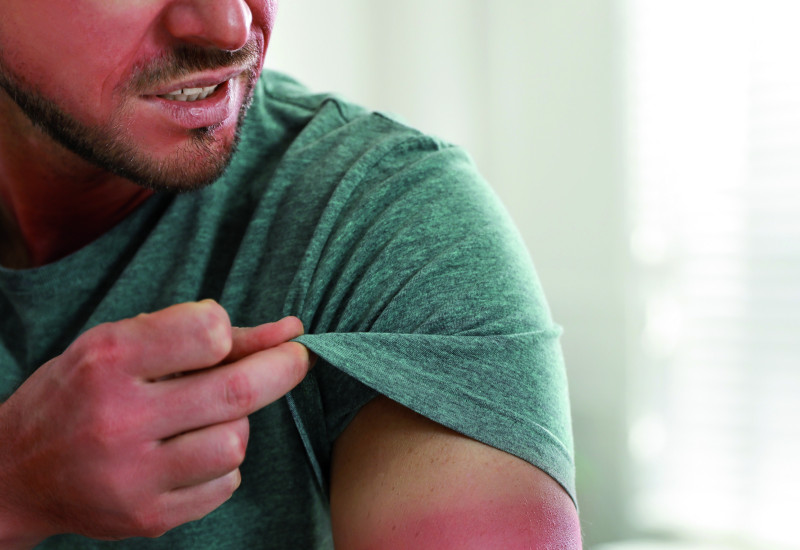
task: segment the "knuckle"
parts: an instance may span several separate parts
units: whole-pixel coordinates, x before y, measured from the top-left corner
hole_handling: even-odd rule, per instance
[[[256,393],[251,385],[250,380],[243,372],[233,371],[227,376],[223,385],[224,391],[224,401],[231,410],[236,413],[249,412],[256,402]]]
[[[74,344],[69,370],[62,380],[63,385],[76,397],[75,411],[81,410],[82,427],[78,434],[83,434],[87,442],[100,449],[110,447],[130,425],[130,415],[125,414],[126,410],[130,411],[130,405],[136,402],[136,393],[124,373],[127,364],[135,359],[127,340],[115,326],[110,324],[98,326],[82,335]]]
[[[216,506],[221,505],[231,497],[241,485],[242,479],[241,473],[238,465],[226,474],[213,481]]]
[[[117,330],[109,324],[107,325],[100,325],[82,335],[75,343],[75,351],[78,356],[78,363],[83,369],[93,372],[97,370],[105,371],[116,365],[120,364],[125,356],[125,347],[124,342]]]
[[[227,493],[228,497],[234,493],[238,489],[242,482],[242,478],[240,470],[238,468],[230,473],[228,477],[228,481],[229,483]]]
[[[200,325],[200,329],[201,337],[207,350],[211,354],[219,361],[225,358],[232,348],[232,330],[229,317],[226,311],[216,302],[207,301],[202,303],[202,308],[201,313],[197,318]]]
[[[246,451],[247,441],[235,430],[229,430],[222,446],[221,451],[221,466],[225,468],[238,468],[244,460]]]
[[[133,535],[148,538],[157,538],[165,534],[172,526],[167,524],[165,514],[159,513],[155,513],[151,510],[143,510],[133,515],[131,523],[132,527]]]

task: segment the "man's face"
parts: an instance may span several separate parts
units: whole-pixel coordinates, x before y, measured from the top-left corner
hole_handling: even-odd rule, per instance
[[[19,108],[9,116],[27,116],[51,138],[94,165],[150,188],[179,190],[201,186],[215,180],[225,168],[236,144],[237,132],[261,69],[272,26],[276,0],[2,0],[0,7],[0,85]]]

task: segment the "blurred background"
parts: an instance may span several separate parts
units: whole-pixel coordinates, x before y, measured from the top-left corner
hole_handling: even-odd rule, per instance
[[[568,369],[575,434],[579,498],[586,548],[601,550],[799,549],[800,535],[794,526],[800,492],[800,59],[800,1],[785,0],[283,0],[268,57],[268,66],[290,73],[317,91],[333,91],[369,107],[396,113],[411,124],[468,148],[520,227],[548,295],[555,318],[565,329],[563,344]]]

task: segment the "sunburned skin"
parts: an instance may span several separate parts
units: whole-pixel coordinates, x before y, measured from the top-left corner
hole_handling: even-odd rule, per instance
[[[579,530],[576,525],[566,529],[574,520],[556,508],[539,503],[533,506],[526,502],[499,502],[491,501],[456,505],[451,509],[432,513],[428,511],[402,518],[378,534],[373,547],[388,550],[407,549],[410,541],[416,550],[438,550],[456,548],[463,550],[557,549],[566,548],[578,548],[580,543]]]
[[[424,550],[478,549],[483,550],[547,549],[576,550],[581,548],[580,525],[575,507],[568,495],[549,475],[518,458],[465,437],[433,422],[385,398],[377,398],[366,406],[339,438],[334,449],[331,486],[331,501],[334,536],[337,546],[351,550],[397,550],[409,548]]]
[[[223,171],[236,143],[237,132],[264,59],[275,15],[276,0],[0,0],[0,227],[0,263],[17,268],[45,265],[81,248],[113,227],[157,190],[187,191],[212,181]],[[44,538],[64,531],[102,538],[153,537],[210,513],[228,499],[237,486],[248,432],[247,416],[282,397],[299,383],[309,369],[309,354],[300,344],[284,341],[302,331],[298,321],[243,331],[232,328],[226,312],[216,303],[177,304],[163,310],[94,327],[85,332],[60,355],[38,368],[0,409],[0,548],[33,547]],[[527,462],[452,432],[381,397],[365,406],[335,443],[331,472],[331,519],[336,547],[350,549],[581,548],[577,513],[568,495],[550,477]]]

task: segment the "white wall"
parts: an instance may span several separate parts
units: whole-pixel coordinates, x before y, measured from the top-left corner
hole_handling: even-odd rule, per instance
[[[587,549],[597,542],[619,539],[625,534],[624,515],[627,472],[623,451],[625,444],[626,297],[627,252],[623,138],[622,47],[616,0],[380,0],[284,0],[268,58],[268,65],[293,74],[315,90],[333,90],[371,107],[398,113],[412,124],[467,147],[514,217],[531,251],[558,322],[566,328],[563,342],[570,378],[578,467],[579,496]]]

